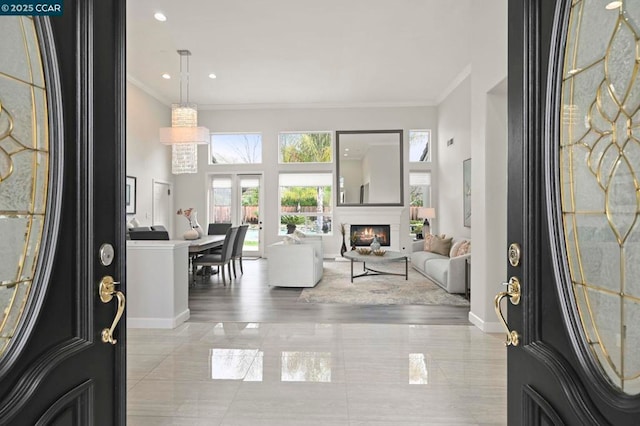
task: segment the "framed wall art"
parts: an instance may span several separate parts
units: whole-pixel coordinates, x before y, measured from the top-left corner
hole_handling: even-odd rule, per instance
[[[464,227],[471,227],[471,159],[463,160],[463,207]]]
[[[137,181],[136,177],[130,176],[126,176],[125,193],[125,198],[126,214],[136,214],[136,182]]]

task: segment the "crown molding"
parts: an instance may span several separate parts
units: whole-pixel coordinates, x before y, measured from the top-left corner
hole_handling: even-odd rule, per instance
[[[463,69],[445,89],[437,99],[436,105],[440,105],[467,77],[471,75],[472,68],[470,63]]]
[[[246,104],[206,104],[198,103],[198,111],[209,110],[259,110],[292,109],[312,109],[365,108],[394,108],[433,107],[437,106],[440,102],[429,99],[414,101],[378,102],[311,103],[268,103]],[[127,81],[134,85],[146,93],[166,106],[171,107],[173,102],[159,94],[158,92],[152,89],[129,74],[127,74]]]
[[[198,110],[251,110],[274,109],[326,109],[349,108],[390,108],[413,107],[433,107],[437,105],[433,100],[425,100],[423,101],[410,101],[388,102],[370,102],[352,103],[348,102],[342,103],[279,103],[273,104],[269,103],[257,104],[204,104],[198,103]]]
[[[127,72],[127,81],[146,93],[166,106],[171,107],[172,102],[132,76]]]

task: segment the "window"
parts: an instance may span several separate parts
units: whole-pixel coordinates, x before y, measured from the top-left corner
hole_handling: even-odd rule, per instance
[[[262,135],[257,133],[245,133],[223,134],[218,133],[211,135],[210,152],[210,164],[251,164],[262,163]]]
[[[221,176],[219,177],[213,177],[211,182],[210,197],[210,202],[209,223],[231,223],[232,181],[231,177],[227,176]]]
[[[410,206],[410,219],[411,233],[420,233],[415,231],[421,230],[421,226],[423,223],[423,218],[419,218],[419,207],[432,207],[431,202],[431,172],[410,172],[409,176]]]
[[[332,136],[331,132],[286,132],[279,134],[279,159],[280,163],[332,163]]]
[[[332,232],[332,173],[281,173],[279,177],[280,211],[280,235],[286,234],[288,225],[294,225],[303,232],[309,234],[328,234]]]
[[[409,130],[409,141],[410,147],[409,162],[431,162],[431,130]]]

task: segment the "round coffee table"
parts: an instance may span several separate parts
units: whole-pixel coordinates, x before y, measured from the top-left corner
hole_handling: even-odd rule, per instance
[[[351,265],[351,282],[353,283],[354,278],[370,275],[391,275],[404,276],[406,281],[408,278],[408,257],[403,253],[395,251],[386,251],[383,256],[379,256],[372,254],[365,255],[353,250],[344,253],[345,258],[350,259]],[[367,266],[367,263],[372,264],[382,264],[402,261],[403,259],[405,263],[405,274],[392,272],[382,271],[378,269],[374,269]],[[363,262],[363,273],[354,276],[354,262]]]

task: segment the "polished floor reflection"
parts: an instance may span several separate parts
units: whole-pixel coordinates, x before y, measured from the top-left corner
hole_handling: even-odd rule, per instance
[[[128,329],[128,425],[351,425],[506,425],[506,351],[501,335],[487,335],[471,325],[362,324],[348,323],[188,322],[173,330]]]
[[[128,425],[302,425],[306,426],[365,425],[506,425],[506,352],[501,335],[486,335],[468,322],[468,308],[455,306],[310,304],[297,301],[302,289],[265,286],[266,260],[244,261],[244,273],[225,286],[216,275],[189,290],[190,321],[173,330],[128,329]]]

